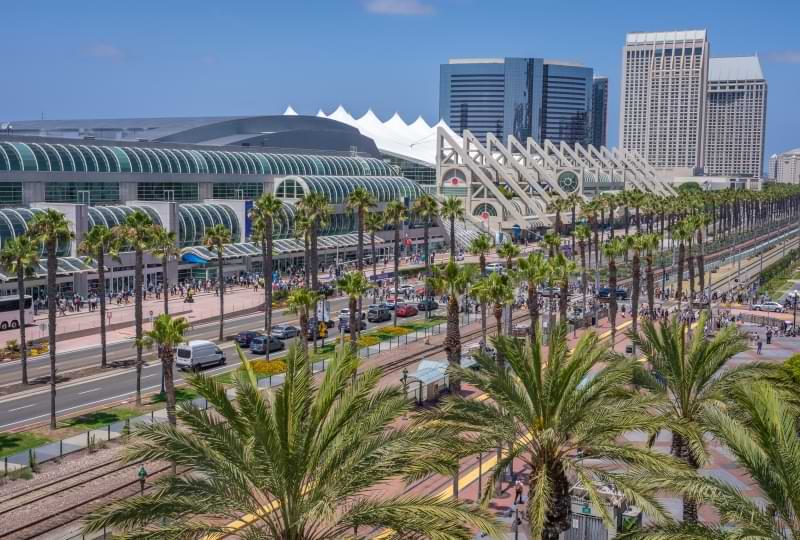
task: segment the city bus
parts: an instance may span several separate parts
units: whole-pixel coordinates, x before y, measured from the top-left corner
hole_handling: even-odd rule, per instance
[[[18,296],[0,296],[0,331],[6,330],[10,328],[14,329],[19,328],[19,300]],[[27,324],[33,323],[34,319],[32,307],[33,300],[31,296],[25,294],[24,299],[25,320]]]

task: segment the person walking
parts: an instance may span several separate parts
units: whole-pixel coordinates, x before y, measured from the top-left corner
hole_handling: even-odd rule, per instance
[[[773,333],[771,326],[766,332],[766,342],[768,345],[771,344]]]
[[[518,478],[515,482],[515,497],[514,504],[519,504],[523,503],[523,492],[524,488],[523,483]]]
[[[757,339],[757,344],[756,342],[757,348],[757,355],[761,355],[763,346],[763,342],[760,336]]]

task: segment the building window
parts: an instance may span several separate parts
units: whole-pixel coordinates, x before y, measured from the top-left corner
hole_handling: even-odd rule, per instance
[[[174,201],[178,202],[195,201],[199,200],[199,191],[197,183],[170,182],[139,182],[137,188],[137,199],[144,201]]]
[[[97,204],[111,204],[120,202],[119,183],[115,182],[48,182],[45,186],[45,202],[64,203]]]
[[[212,192],[213,198],[226,199],[257,199],[263,194],[263,183],[214,183],[212,187]]]
[[[0,205],[21,205],[23,200],[22,193],[22,182],[0,182]]]
[[[280,199],[287,198],[292,199],[296,199],[300,198],[304,195],[304,191],[301,185],[296,180],[288,179],[279,184],[276,190],[276,196]]]

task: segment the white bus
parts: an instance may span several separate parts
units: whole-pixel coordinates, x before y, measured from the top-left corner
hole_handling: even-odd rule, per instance
[[[0,332],[10,328],[14,329],[19,328],[19,300],[18,296],[0,296]],[[31,296],[25,295],[24,300],[25,320],[27,324],[33,323],[34,319],[32,307],[33,300]]]

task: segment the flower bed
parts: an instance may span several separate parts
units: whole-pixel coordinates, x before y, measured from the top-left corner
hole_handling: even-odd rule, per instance
[[[382,341],[379,337],[372,335],[362,335],[357,341],[359,347],[367,347],[371,346],[376,345]]]
[[[384,335],[394,337],[404,335],[410,333],[411,331],[410,329],[400,326],[395,327],[384,327],[378,330],[375,334],[379,336]]]
[[[263,360],[258,360],[250,361],[249,364],[257,376],[270,376],[285,372],[287,368],[286,363],[282,360],[273,360],[269,361]]]

